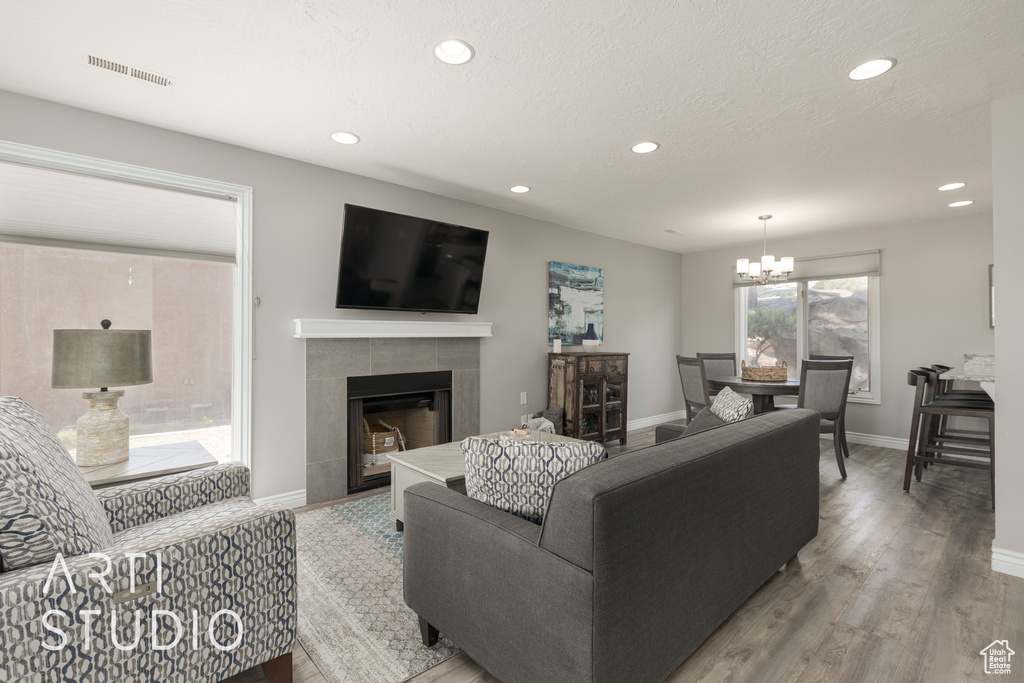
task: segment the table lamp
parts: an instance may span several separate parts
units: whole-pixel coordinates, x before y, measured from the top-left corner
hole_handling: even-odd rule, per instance
[[[83,396],[90,403],[90,410],[77,421],[76,430],[77,453],[75,462],[80,466],[93,466],[117,463],[129,458],[129,419],[117,406],[125,391],[108,391],[108,387],[141,385],[152,382],[151,330],[110,330],[110,320],[102,320],[102,330],[67,329],[54,331],[51,387],[56,388],[90,388],[99,387],[99,391],[84,392]]]

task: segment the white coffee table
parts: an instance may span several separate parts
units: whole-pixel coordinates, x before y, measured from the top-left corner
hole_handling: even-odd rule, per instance
[[[391,492],[392,506],[390,516],[395,522],[396,531],[404,530],[404,490],[417,483],[428,482],[436,484],[465,493],[465,460],[458,441],[444,444],[388,454],[391,465]],[[570,442],[579,440],[566,436],[537,432],[529,436],[528,440],[558,442]],[[484,437],[494,437],[498,434],[489,434]]]

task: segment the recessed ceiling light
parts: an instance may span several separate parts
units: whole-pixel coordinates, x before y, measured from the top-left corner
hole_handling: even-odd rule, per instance
[[[638,143],[631,148],[634,153],[643,154],[653,152],[659,148],[659,144],[655,142],[647,141]]]
[[[959,201],[951,203],[947,206],[954,208],[966,206],[973,204],[973,200],[962,200],[964,201]]]
[[[340,144],[350,145],[358,143],[361,139],[359,137],[349,132],[339,131],[331,135],[332,140]]]
[[[514,193],[525,193],[530,191],[531,187],[520,185],[510,187],[510,191]]]
[[[439,43],[435,48],[435,54],[438,59],[448,64],[455,65],[465,64],[473,58],[474,54],[473,48],[467,43],[461,40],[451,39]]]
[[[938,191],[948,191],[958,189],[965,187],[966,183],[962,182],[954,182],[938,187]]]
[[[894,58],[885,58],[881,59],[877,59],[866,62],[853,69],[849,74],[849,78],[856,80],[864,80],[876,77],[892,69],[896,62]]]

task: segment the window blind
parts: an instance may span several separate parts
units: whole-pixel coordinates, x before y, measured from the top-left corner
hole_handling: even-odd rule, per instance
[[[860,252],[812,257],[796,258],[793,271],[787,281],[794,282],[851,277],[875,276],[880,275],[880,249]],[[741,282],[734,269],[733,276],[733,287],[753,286],[757,283]]]
[[[11,163],[0,163],[0,241],[88,249],[221,261],[235,263],[238,228],[237,204],[229,198],[166,189]]]

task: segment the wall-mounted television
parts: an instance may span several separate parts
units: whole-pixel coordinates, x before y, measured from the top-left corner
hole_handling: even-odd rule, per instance
[[[474,314],[478,311],[488,236],[487,231],[347,204],[345,208],[336,308],[349,308]]]

